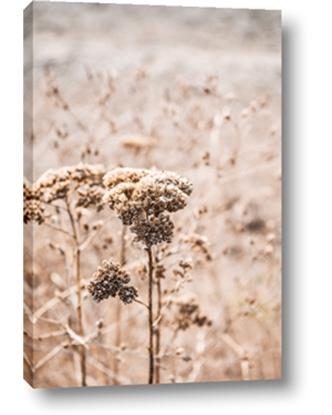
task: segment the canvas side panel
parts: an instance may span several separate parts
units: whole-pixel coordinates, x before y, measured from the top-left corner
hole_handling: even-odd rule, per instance
[[[33,3],[30,3],[24,11],[24,92],[24,180],[33,184]],[[24,224],[24,379],[32,386],[34,386],[33,371],[34,356],[33,355],[33,326],[32,322],[33,306],[33,223]]]
[[[281,352],[280,375],[280,379],[284,378],[283,377],[285,360],[283,352],[284,348],[284,337],[283,333],[284,325],[283,315],[284,305],[283,300],[284,296],[283,289],[283,282],[284,276],[283,269],[283,253],[284,245],[283,241],[284,217],[283,209],[284,197],[283,166],[283,153],[284,127],[284,108],[283,104],[284,96],[283,92],[285,87],[283,59],[284,55],[283,42],[282,18],[283,20],[282,10],[278,11],[280,24],[279,25],[280,31],[279,35],[280,43],[280,71],[281,75],[280,84],[280,104],[279,102],[280,110],[281,135],[280,144],[280,167],[282,187],[280,201],[280,212],[281,234],[281,249],[280,280],[280,293],[281,313],[280,336]]]

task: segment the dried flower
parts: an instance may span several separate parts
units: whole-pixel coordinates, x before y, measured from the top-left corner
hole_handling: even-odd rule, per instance
[[[77,190],[78,195],[78,199],[76,205],[78,207],[82,207],[87,208],[92,207],[96,207],[96,208],[98,212],[102,210],[104,206],[103,199],[103,190],[101,186],[91,185],[85,185],[85,186]]]
[[[195,325],[199,327],[207,326],[211,326],[212,322],[206,315],[202,315],[200,309],[199,305],[195,298],[183,298],[173,302],[177,309],[175,313],[174,321],[173,322],[178,330],[187,330],[190,326]]]
[[[67,171],[63,168],[58,170],[49,170],[44,173],[35,184],[35,188],[39,191],[43,198],[46,203],[50,203],[55,200],[65,198],[69,190],[70,184],[69,175]]]
[[[106,188],[112,188],[121,183],[136,183],[143,177],[149,173],[148,169],[125,168],[116,168],[111,171],[105,175],[103,181]]]
[[[135,221],[134,225],[130,229],[135,235],[135,242],[143,242],[146,247],[150,247],[163,242],[170,243],[173,235],[174,224],[170,221],[169,215],[160,214],[157,216],[150,216],[149,218]]]
[[[209,250],[208,246],[208,242],[206,238],[204,236],[194,233],[193,234],[187,235],[183,240],[184,242],[190,244],[192,248],[196,250],[201,252],[205,257],[207,261],[212,261],[212,257]]]
[[[119,297],[123,303],[128,304],[132,303],[138,295],[138,293],[135,287],[131,286],[122,286],[119,290],[119,294],[118,292]]]
[[[44,208],[40,200],[40,192],[26,180],[25,179],[23,186],[23,200],[24,198],[23,207],[23,215],[24,223],[35,222],[41,225],[44,221]]]
[[[165,273],[166,275],[166,269],[164,265],[160,264],[156,264],[155,267],[155,276],[156,280],[163,279],[165,279],[166,278]]]
[[[105,195],[103,200],[111,209],[115,211],[124,225],[131,225],[131,231],[136,234],[135,240],[142,242],[147,247],[164,242],[170,242],[172,238],[174,225],[166,212],[172,213],[184,208],[186,206],[188,197],[192,191],[192,184],[186,179],[173,172],[154,170],[126,168],[118,168],[105,175],[104,179],[104,185],[108,190]]]
[[[115,297],[118,295],[121,300],[126,304],[131,303],[138,295],[137,290],[133,287],[127,285],[130,281],[130,276],[126,271],[117,264],[110,261],[104,260],[93,275],[93,279],[88,286],[88,291],[96,302],[99,302],[110,297]]]
[[[48,170],[42,175],[36,183],[36,188],[43,197],[44,201],[48,203],[58,199],[62,199],[66,198],[68,193],[72,187],[77,188],[81,186],[85,186],[90,188],[90,190],[94,188],[94,186],[102,186],[102,179],[105,172],[103,166],[98,165],[79,164],[75,166],[64,167],[56,170]]]

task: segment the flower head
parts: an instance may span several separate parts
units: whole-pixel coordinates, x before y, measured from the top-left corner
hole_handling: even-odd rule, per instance
[[[80,163],[79,165],[63,167],[59,169],[46,171],[38,180],[35,185],[36,188],[40,193],[47,204],[59,199],[65,199],[71,189],[80,189],[81,193],[79,196],[78,206],[89,207],[94,204],[100,207],[102,202],[101,188],[102,184],[102,179],[105,173],[104,167],[100,165],[90,165]]]
[[[135,221],[130,229],[135,235],[135,242],[143,242],[146,247],[150,247],[163,242],[170,243],[172,239],[174,227],[173,223],[170,219],[169,215],[159,214],[158,216],[152,215],[145,219]]]
[[[135,183],[139,182],[141,178],[148,174],[149,174],[149,170],[145,169],[133,168],[115,168],[105,175],[103,181],[106,188],[112,188],[116,186],[121,183]]]
[[[171,221],[168,213],[172,213],[184,208],[186,206],[188,197],[192,191],[192,184],[185,178],[173,172],[166,171],[126,168],[118,168],[105,175],[104,179],[104,185],[107,190],[103,199],[104,203],[114,210],[124,225],[130,225],[132,232],[136,234],[136,241],[144,242],[145,246],[151,246],[163,242],[170,242],[172,238],[174,225]]]
[[[110,261],[104,260],[93,275],[93,279],[88,286],[88,291],[96,302],[99,302],[110,297],[115,297],[118,295],[121,300],[122,301],[127,304],[131,303],[138,295],[137,291],[134,287],[126,285],[130,282],[130,277],[128,273],[117,264]]]
[[[200,307],[195,297],[187,297],[176,299],[173,304],[176,307],[176,311],[173,323],[174,323],[178,330],[186,330],[190,327],[194,325],[200,327],[207,326],[211,326],[212,324],[211,320],[205,315],[201,313]]]
[[[40,192],[25,179],[23,186],[23,215],[24,223],[35,222],[39,224],[44,223],[44,207],[41,203],[40,198]]]
[[[103,190],[100,186],[94,185],[88,185],[88,184],[83,186],[77,190],[78,198],[76,205],[78,207],[88,208],[92,207],[96,207],[97,211],[101,211],[102,210],[104,205],[103,200]]]

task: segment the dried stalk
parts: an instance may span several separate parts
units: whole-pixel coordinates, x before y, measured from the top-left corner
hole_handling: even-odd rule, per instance
[[[158,275],[156,282],[157,288],[157,323],[155,331],[156,335],[156,347],[155,351],[156,355],[155,379],[156,383],[159,384],[160,382],[160,358],[161,336],[161,316],[162,298],[162,294],[161,279]]]
[[[122,306],[120,300],[116,304],[116,316],[115,318],[117,323],[116,330],[115,343],[115,347],[118,351],[120,349],[122,337],[121,326],[121,314]],[[120,265],[123,266],[126,264],[126,228],[125,224],[122,227],[121,233],[120,256]],[[113,384],[117,384],[118,375],[120,370],[120,363],[118,357],[118,353],[114,353],[113,370],[114,375],[113,380]]]
[[[149,368],[148,383],[153,385],[154,381],[154,355],[153,332],[153,266],[152,251],[151,247],[147,247],[146,249],[148,257],[148,300],[149,322]]]
[[[148,309],[148,385],[160,381],[159,367],[155,373],[155,369],[156,356],[155,347],[155,336],[157,332],[156,347],[160,352],[160,332],[158,326],[161,320],[161,286],[159,280],[157,291],[158,314],[154,320],[154,262],[152,252],[152,247],[161,243],[170,243],[172,239],[174,230],[174,224],[171,220],[170,214],[185,207],[192,190],[192,185],[189,180],[173,172],[143,169],[127,168],[116,168],[105,175],[103,181],[106,191],[102,201],[110,207],[135,236],[134,241],[142,243],[147,254],[148,294],[147,306],[137,298],[139,294],[134,286],[127,286],[131,278],[121,265],[108,261],[103,261],[94,274],[93,279],[89,285],[88,290],[97,303],[109,297],[118,297],[126,304],[139,303]],[[131,190],[129,198],[127,191],[129,186]],[[116,323],[120,326],[118,318]]]
[[[77,303],[77,314],[78,330],[78,334],[82,337],[84,337],[82,306],[81,278],[81,255],[80,244],[76,228],[74,219],[68,199],[67,197],[65,200],[68,214],[70,221],[74,238],[75,248],[75,267],[76,281]],[[86,354],[83,345],[79,345],[78,348],[80,358],[81,380],[81,386],[87,386],[86,381]]]

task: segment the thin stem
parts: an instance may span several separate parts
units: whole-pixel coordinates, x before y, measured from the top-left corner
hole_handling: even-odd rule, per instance
[[[123,225],[122,228],[121,235],[121,239],[120,258],[120,265],[123,266],[126,264],[126,236],[127,226]]]
[[[159,384],[160,382],[160,357],[161,335],[161,328],[160,319],[159,321],[156,328],[156,360],[155,377],[156,383]],[[161,277],[157,277],[157,282],[156,280],[157,288],[157,319],[159,319],[161,315],[162,297]]]
[[[74,239],[74,236],[68,232],[66,230],[59,227],[53,225],[49,223],[44,222],[43,225],[44,225],[56,231],[60,232],[64,234],[72,239]]]
[[[142,301],[138,299],[134,299],[133,301],[143,306],[149,310],[149,306]]]
[[[77,312],[78,334],[82,337],[84,337],[82,306],[81,278],[81,253],[79,240],[78,235],[75,224],[75,222],[68,199],[66,198],[66,202],[67,210],[73,233],[75,245],[75,267],[76,281],[77,303]],[[81,380],[81,386],[87,386],[86,381],[86,354],[85,349],[83,345],[79,345],[78,347],[80,358]]]
[[[78,236],[75,224],[75,222],[71,209],[70,204],[67,197],[66,197],[65,201],[66,203],[67,211],[71,225],[73,233],[73,236],[74,238],[78,245]]]
[[[67,212],[67,208],[56,204],[51,203],[53,202],[48,202],[41,200],[40,199],[40,203],[47,205],[51,207],[52,207],[57,210],[61,210]]]
[[[117,321],[115,340],[115,347],[118,351],[120,349],[122,337],[121,326],[121,314],[122,308],[119,300],[116,304],[116,323]],[[121,233],[120,252],[120,259],[119,261],[121,266],[124,266],[126,262],[126,232],[127,228],[124,224],[122,227]],[[113,384],[117,384],[118,375],[120,368],[119,369],[120,363],[118,357],[118,353],[114,354],[113,370],[114,374],[113,379]]]
[[[84,336],[82,306],[81,280],[80,273],[80,249],[81,248],[77,247],[76,252],[76,275],[77,295],[77,299],[78,303],[77,307],[78,329],[79,334],[82,338]],[[86,356],[85,349],[82,344],[79,348],[80,358],[81,374],[81,378],[82,386],[86,386]]]
[[[148,299],[149,321],[149,368],[148,383],[153,385],[154,381],[154,356],[153,333],[153,265],[152,252],[151,247],[147,247],[146,249],[148,256]]]

